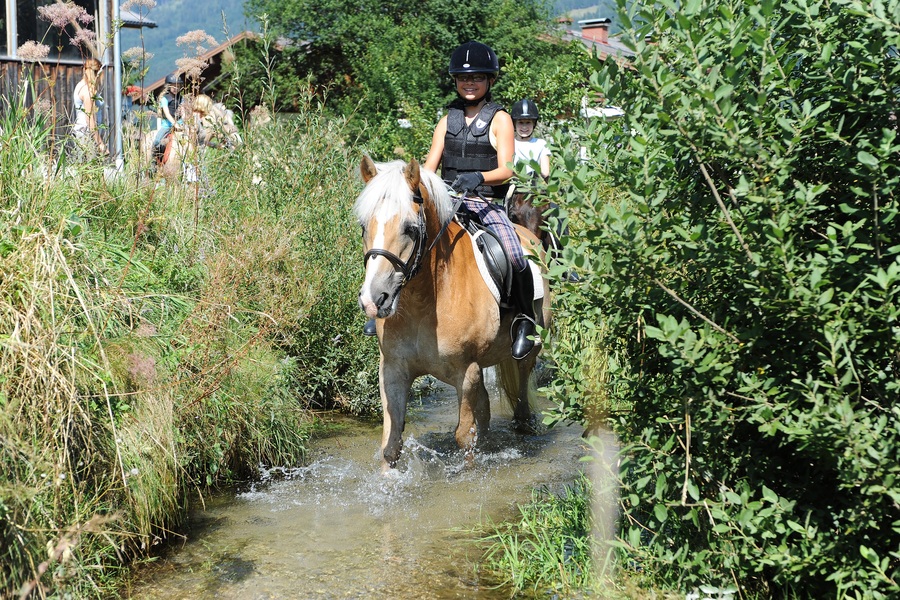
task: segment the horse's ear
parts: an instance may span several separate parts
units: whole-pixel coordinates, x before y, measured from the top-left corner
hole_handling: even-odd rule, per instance
[[[417,192],[421,180],[419,164],[413,157],[404,169],[406,180],[410,188],[413,192]]]
[[[373,178],[377,175],[377,170],[375,165],[371,158],[367,155],[363,155],[360,167],[360,170],[364,183],[368,183]]]

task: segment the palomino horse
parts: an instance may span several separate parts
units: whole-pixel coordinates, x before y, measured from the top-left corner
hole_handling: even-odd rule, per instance
[[[359,304],[368,317],[377,319],[378,339],[381,353],[379,374],[384,423],[381,448],[384,470],[394,466],[399,458],[409,390],[415,378],[428,373],[456,388],[459,404],[459,421],[454,435],[458,446],[466,452],[467,463],[473,459],[476,441],[489,430],[490,407],[481,369],[499,364],[501,385],[513,409],[516,424],[530,426],[529,379],[540,347],[518,362],[511,357],[513,310],[501,309],[479,272],[469,235],[453,218],[453,203],[443,182],[434,173],[420,168],[416,160],[375,165],[368,156],[362,159],[361,174],[367,185],[355,203],[355,211],[362,227],[366,261],[365,279],[359,295]],[[527,230],[516,228],[527,252],[540,252],[540,244]],[[549,325],[549,288],[543,279],[544,325]]]

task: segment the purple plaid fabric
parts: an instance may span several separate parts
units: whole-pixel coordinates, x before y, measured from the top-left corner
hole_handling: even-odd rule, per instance
[[[476,200],[464,199],[463,204],[468,211],[477,216],[484,225],[497,235],[516,272],[522,271],[528,264],[515,230],[503,208],[494,204]]]

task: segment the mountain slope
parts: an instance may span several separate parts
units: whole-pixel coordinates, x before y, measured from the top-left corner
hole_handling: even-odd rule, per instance
[[[599,18],[610,18],[612,22],[610,29],[613,33],[621,30],[621,26],[617,15],[617,5],[616,0],[557,0],[554,5],[555,12],[560,15],[566,15],[573,19],[572,29],[579,30],[578,21],[583,20]]]
[[[177,46],[176,39],[189,31],[202,30],[214,37],[217,42],[221,42],[247,29],[259,31],[258,22],[245,18],[243,11],[243,0],[158,0],[157,6],[144,14],[157,23],[158,28],[141,30],[123,29],[121,33],[123,49],[142,46],[141,34],[143,34],[143,48],[154,56],[149,62],[150,68],[144,79],[145,85],[155,81],[176,69],[175,61],[185,55],[185,48]]]

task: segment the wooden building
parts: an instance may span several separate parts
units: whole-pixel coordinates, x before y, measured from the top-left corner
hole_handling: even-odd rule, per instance
[[[74,116],[74,87],[81,80],[84,58],[97,58],[104,67],[100,92],[103,102],[100,118],[104,126],[103,131],[111,151],[117,155],[121,153],[122,75],[120,37],[118,23],[123,27],[156,27],[155,23],[140,15],[121,10],[117,0],[0,0],[0,112],[6,112],[16,105],[43,112],[53,119],[56,140],[69,135]],[[41,13],[41,7],[57,9],[57,14],[63,14],[67,8],[71,14],[78,13],[80,18],[54,23]],[[35,51],[35,43],[49,48],[48,54],[42,58]]]
[[[196,57],[197,61],[206,65],[202,72],[202,76],[199,85],[199,91],[214,98],[221,95],[223,88],[227,83],[227,79],[225,66],[234,60],[234,46],[258,39],[258,34],[250,31],[243,31],[202,54]],[[165,87],[165,76],[139,89],[140,95],[136,97],[137,101],[147,104],[152,104]],[[185,75],[183,70],[175,67],[172,72],[183,77]],[[280,50],[287,41],[279,40],[274,49]]]

